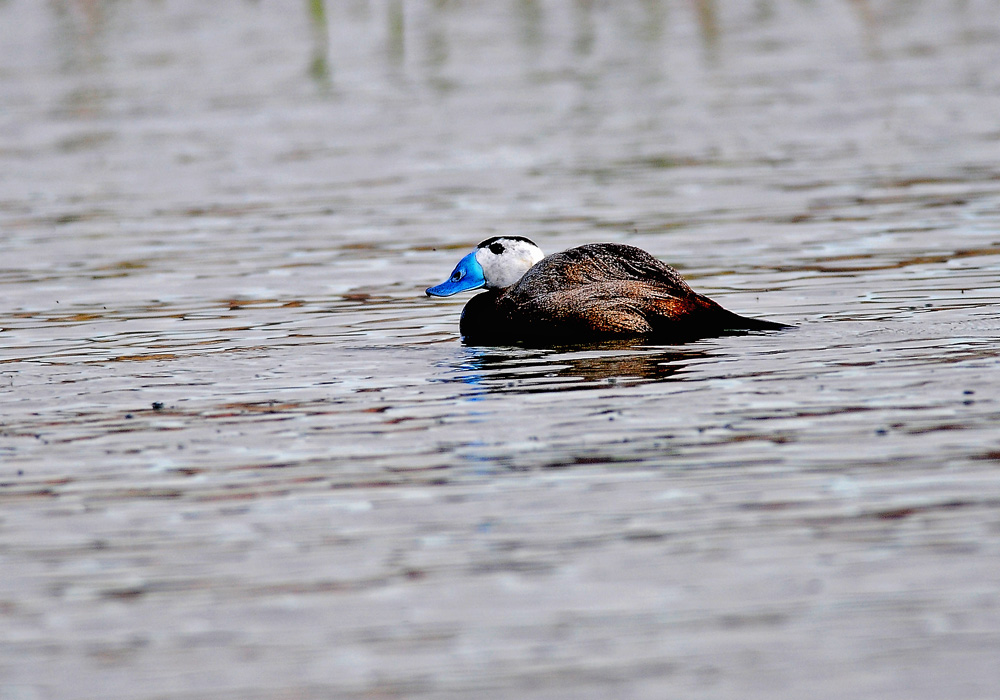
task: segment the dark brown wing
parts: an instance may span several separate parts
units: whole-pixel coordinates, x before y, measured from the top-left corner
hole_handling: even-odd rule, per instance
[[[578,286],[616,282],[640,282],[649,287],[658,289],[661,295],[684,297],[694,293],[684,280],[675,270],[641,249],[623,244],[601,243],[580,246],[547,257],[532,267],[511,290],[514,294],[535,293],[545,293],[568,290]]]
[[[526,334],[537,335],[558,328],[560,334],[579,335],[595,334],[628,336],[654,334],[669,325],[674,326],[673,330],[717,305],[692,291],[677,272],[641,249],[625,245],[605,243],[586,245],[549,256],[532,267],[518,283],[502,293],[498,306],[514,324],[524,327]]]

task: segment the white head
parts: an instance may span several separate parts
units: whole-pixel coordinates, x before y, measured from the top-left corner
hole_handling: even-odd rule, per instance
[[[515,283],[536,263],[545,257],[539,247],[529,239],[517,236],[509,237],[494,237],[480,243],[475,250],[475,258],[482,268],[486,289],[503,289]]]
[[[460,261],[447,281],[426,290],[427,294],[433,296],[449,296],[458,292],[476,288],[499,289],[505,288],[517,282],[527,270],[544,257],[539,247],[527,238],[516,236],[501,236],[488,239],[479,244],[475,250]]]

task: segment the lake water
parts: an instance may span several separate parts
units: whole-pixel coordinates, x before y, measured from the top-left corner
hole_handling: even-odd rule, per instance
[[[2,0],[0,8],[0,699],[121,698],[997,698],[1000,680],[1000,4],[986,0],[691,0],[432,2]],[[795,324],[795,330],[661,346],[640,343],[558,348],[466,347],[457,334],[463,298],[431,301],[422,294],[480,240],[503,233],[529,236],[549,252],[597,240],[636,244],[679,269],[695,288],[739,313]]]

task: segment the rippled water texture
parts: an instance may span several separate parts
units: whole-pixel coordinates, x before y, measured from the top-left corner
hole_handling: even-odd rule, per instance
[[[621,2],[259,2],[4,0],[0,18],[0,699],[16,698],[881,698],[996,698],[1000,692],[1000,319],[1000,4],[987,0],[625,0]],[[596,240],[634,243],[677,267],[695,287],[736,312],[797,325],[791,332],[716,338],[676,347],[624,344],[546,349],[465,347],[456,333],[463,298],[430,300],[422,296],[478,241],[501,232],[530,236],[550,252]]]

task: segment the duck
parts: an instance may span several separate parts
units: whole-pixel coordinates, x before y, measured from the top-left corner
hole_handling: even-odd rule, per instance
[[[634,338],[673,343],[726,334],[788,329],[787,324],[740,316],[692,289],[676,270],[638,247],[616,243],[595,243],[578,246],[546,257],[538,245],[524,236],[510,235],[487,238],[460,260],[447,280],[424,291],[429,297],[449,297],[464,291],[484,289],[465,305],[460,320],[460,332],[465,342],[475,344],[498,344],[519,343],[548,345]]]

